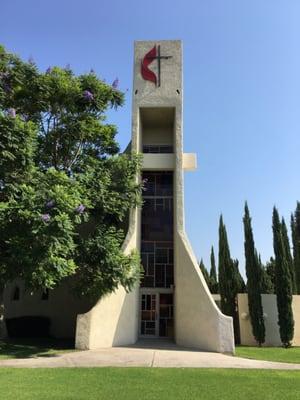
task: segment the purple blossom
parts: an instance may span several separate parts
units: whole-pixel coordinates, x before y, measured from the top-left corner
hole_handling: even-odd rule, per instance
[[[49,222],[51,217],[50,216],[49,214],[42,214],[41,217],[42,221],[47,222]]]
[[[86,207],[82,204],[80,204],[75,210],[77,213],[82,214],[84,212],[85,208]]]
[[[28,63],[32,65],[34,65],[34,60],[32,56],[30,56],[28,60]]]
[[[4,72],[0,72],[0,79],[5,79],[9,78],[10,74],[10,72],[8,71],[2,71]]]
[[[89,90],[85,90],[83,93],[83,98],[84,96],[85,100],[92,101],[94,98],[93,92],[92,94]]]
[[[66,71],[71,71],[71,67],[70,63],[67,63],[67,64],[65,68]]]
[[[93,68],[90,69],[90,74],[95,74],[95,72]]]
[[[16,116],[16,110],[13,108],[9,108],[7,112],[7,114],[13,118],[17,117]]]
[[[55,203],[54,200],[50,200],[46,203],[45,207],[46,205],[46,208],[50,208],[54,207]]]
[[[52,72],[52,68],[49,66],[46,71],[46,74],[50,74]]]
[[[4,82],[3,87],[4,91],[7,93],[11,91],[11,87],[10,86],[8,83]]]
[[[117,89],[119,84],[119,79],[117,78],[113,81],[112,86],[114,89]]]

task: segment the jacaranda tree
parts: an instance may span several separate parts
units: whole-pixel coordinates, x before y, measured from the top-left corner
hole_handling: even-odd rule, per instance
[[[0,285],[2,290],[6,283],[18,277],[24,280],[26,285],[31,288],[52,289],[68,276],[74,276],[73,282],[79,294],[94,300],[122,285],[129,290],[140,276],[140,266],[138,254],[124,255],[121,248],[126,232],[126,223],[129,211],[140,201],[140,186],[135,182],[140,162],[138,155],[121,153],[116,138],[117,128],[105,122],[105,112],[112,107],[117,108],[123,104],[124,97],[115,84],[109,85],[98,78],[94,72],[77,76],[68,68],[50,67],[42,74],[33,62],[24,62],[17,56],[9,53],[1,46],[0,51],[0,274]]]

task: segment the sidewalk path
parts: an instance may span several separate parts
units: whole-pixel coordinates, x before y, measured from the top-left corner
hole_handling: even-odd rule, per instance
[[[41,368],[76,367],[104,367],[108,366],[121,367],[182,367],[205,368],[231,368],[270,369],[295,370],[300,370],[300,364],[293,364],[253,360],[216,353],[209,352],[205,352],[179,347],[171,343],[167,343],[162,345],[152,344],[139,343],[130,347],[118,347],[66,353],[61,355],[50,357],[42,357],[23,359],[18,359],[0,360],[0,367]]]

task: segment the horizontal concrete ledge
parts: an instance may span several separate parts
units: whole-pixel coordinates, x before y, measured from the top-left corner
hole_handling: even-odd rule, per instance
[[[194,153],[185,153],[184,152],[182,161],[183,165],[183,170],[188,171],[193,171],[197,169],[197,155]]]
[[[143,154],[143,163],[142,168],[145,170],[173,170],[175,167],[175,158],[174,154]],[[197,169],[197,157],[195,153],[183,153],[182,162],[182,166],[183,170],[188,171],[193,171]]]
[[[175,159],[174,154],[143,154],[143,162],[142,169],[147,170],[173,170],[175,166]]]

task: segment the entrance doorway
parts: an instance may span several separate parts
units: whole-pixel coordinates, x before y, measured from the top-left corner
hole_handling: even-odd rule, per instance
[[[140,334],[142,337],[155,338],[159,337],[172,338],[174,337],[173,316],[173,293],[167,292],[168,293],[154,292],[146,292],[142,291],[141,295],[140,310]]]

